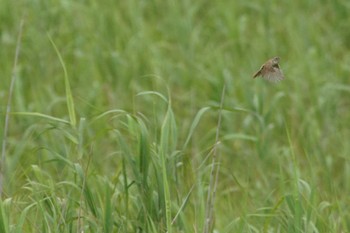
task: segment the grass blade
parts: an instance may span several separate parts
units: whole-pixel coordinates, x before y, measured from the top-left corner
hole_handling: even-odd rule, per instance
[[[7,139],[8,130],[9,126],[10,114],[11,110],[11,106],[13,91],[17,75],[16,73],[17,71],[17,66],[19,57],[21,41],[22,37],[22,33],[24,22],[24,20],[21,20],[20,24],[19,33],[17,39],[15,55],[13,68],[12,70],[12,74],[10,87],[9,92],[7,106],[6,110],[4,128],[3,135],[2,150],[0,168],[0,198],[1,198],[3,191],[3,181],[5,174],[5,166]]]
[[[73,96],[72,95],[69,80],[67,70],[64,62],[60,52],[59,51],[51,36],[48,33],[48,37],[57,54],[58,57],[64,72],[65,87],[66,93],[66,98],[68,111],[70,120],[70,124],[74,127],[76,126],[76,116],[75,112]]]
[[[54,117],[49,115],[36,112],[14,112],[11,114],[15,115],[30,116],[31,116],[43,118],[48,120],[57,122],[66,124],[70,124],[70,122],[62,119],[60,118]]]
[[[195,129],[198,125],[200,120],[204,114],[206,112],[211,109],[209,108],[211,107],[205,107],[201,109],[200,109],[196,115],[191,125],[189,133],[184,144],[183,148],[184,150],[187,146],[189,142],[192,137],[193,133]]]
[[[9,228],[8,223],[7,214],[5,213],[4,204],[2,200],[0,200],[0,232],[5,233],[9,232]]]

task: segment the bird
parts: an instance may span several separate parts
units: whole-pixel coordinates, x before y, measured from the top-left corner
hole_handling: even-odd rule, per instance
[[[261,67],[253,76],[253,78],[259,77],[260,76],[266,80],[270,81],[271,82],[276,82],[280,81],[284,79],[284,75],[279,65],[280,58],[278,57],[273,57],[264,63]]]

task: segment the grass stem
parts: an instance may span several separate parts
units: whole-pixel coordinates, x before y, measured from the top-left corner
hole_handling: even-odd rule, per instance
[[[210,176],[210,180],[207,198],[205,220],[203,233],[209,233],[213,225],[214,215],[214,205],[219,174],[220,166],[220,159],[219,155],[217,148],[220,143],[219,139],[222,117],[222,112],[225,93],[226,85],[224,84],[221,97],[219,113],[218,120],[218,122],[216,130],[216,135],[215,142],[213,150],[212,163],[212,168]]]
[[[8,97],[7,107],[6,108],[5,121],[3,134],[2,149],[1,159],[0,170],[0,198],[2,197],[3,191],[3,185],[6,167],[5,162],[6,164],[6,150],[8,133],[10,116],[13,91],[15,83],[17,76],[17,69],[21,45],[22,34],[24,22],[23,18],[20,23],[19,31],[17,39],[16,46],[14,61],[10,86]]]

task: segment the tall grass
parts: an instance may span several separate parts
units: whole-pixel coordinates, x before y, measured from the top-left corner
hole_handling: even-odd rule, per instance
[[[348,232],[350,228],[348,204],[349,178],[349,90],[349,4],[345,1],[270,1],[264,4],[257,1],[162,1],[158,0],[148,1],[16,1],[0,0],[0,50],[2,82],[0,86],[1,123],[0,128],[4,133],[7,101],[10,94],[11,78],[21,16],[25,16],[17,76],[12,95],[11,119],[7,136],[6,161],[1,164],[6,170],[0,207],[0,232],[206,232],[283,232]],[[275,85],[250,77],[265,60],[276,55],[281,56],[281,63],[286,79]],[[217,185],[212,187],[211,168],[220,165]],[[220,140],[220,160],[213,161],[211,155]],[[215,191],[215,203],[206,199]],[[222,102],[222,86],[227,86]],[[211,226],[204,225],[209,215]]]
[[[3,182],[4,176],[6,172],[5,170],[6,168],[5,164],[6,162],[6,152],[7,140],[8,132],[10,117],[12,103],[12,99],[14,88],[15,83],[17,78],[17,69],[20,51],[21,45],[22,33],[24,21],[22,20],[20,24],[19,29],[18,36],[16,44],[16,50],[14,58],[13,70],[12,71],[11,82],[9,90],[8,99],[6,109],[4,124],[3,136],[2,145],[1,155],[0,174],[0,197],[1,197],[3,190]]]

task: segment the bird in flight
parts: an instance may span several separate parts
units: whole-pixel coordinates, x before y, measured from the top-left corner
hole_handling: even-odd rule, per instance
[[[253,76],[253,78],[259,77],[260,76],[266,80],[270,81],[271,82],[276,82],[280,81],[284,79],[284,75],[279,65],[280,58],[278,57],[274,57],[265,62],[261,67]]]

